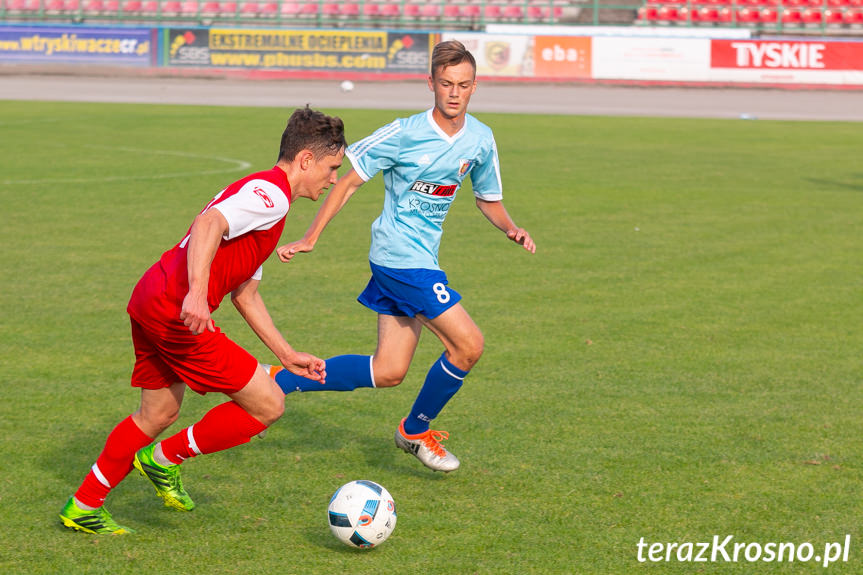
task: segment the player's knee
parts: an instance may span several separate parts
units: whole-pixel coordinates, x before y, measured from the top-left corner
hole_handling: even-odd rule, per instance
[[[468,371],[478,362],[484,351],[484,337],[479,331],[476,334],[461,345],[452,355],[451,361],[458,367]]]
[[[278,394],[270,397],[267,402],[260,406],[259,410],[255,415],[263,425],[269,426],[276,422],[283,415],[285,408],[285,396],[282,394]]]
[[[400,384],[406,376],[408,370],[409,364],[403,366],[398,362],[380,360],[375,356],[372,367],[373,373],[374,384],[376,388],[394,387]]]
[[[174,408],[168,409],[148,409],[139,411],[142,421],[140,427],[150,430],[150,434],[155,430],[157,435],[172,425],[179,418],[179,409]]]
[[[375,374],[375,387],[379,388],[394,387],[400,384],[404,380],[405,374],[391,373],[387,374]]]

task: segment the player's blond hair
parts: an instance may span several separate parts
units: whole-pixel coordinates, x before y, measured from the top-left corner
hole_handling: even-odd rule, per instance
[[[431,61],[431,76],[435,77],[437,73],[440,69],[460,64],[466,61],[470,63],[475,73],[476,71],[476,62],[474,57],[460,41],[456,40],[451,40],[438,43],[433,50]]]

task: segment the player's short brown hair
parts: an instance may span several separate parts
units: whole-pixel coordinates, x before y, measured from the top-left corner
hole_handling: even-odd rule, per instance
[[[438,43],[433,50],[431,62],[431,74],[433,78],[439,69],[457,65],[466,61],[470,63],[476,73],[476,62],[474,56],[466,48],[462,43],[456,40],[450,40]]]
[[[305,149],[310,150],[317,159],[330,155],[335,155],[346,146],[343,121],[337,117],[332,117],[312,109],[307,104],[305,108],[295,110],[289,119],[281,138],[279,160],[293,161],[299,152]]]

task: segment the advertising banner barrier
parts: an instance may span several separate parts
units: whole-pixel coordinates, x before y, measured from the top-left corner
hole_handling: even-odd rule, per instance
[[[719,33],[714,37],[623,33],[616,29],[596,29],[601,35],[582,27],[524,27],[533,33],[516,33],[521,29],[496,28],[498,33],[322,29],[277,29],[180,26],[133,28],[86,26],[0,25],[0,63],[47,64],[73,63],[211,71],[215,73],[264,71],[299,77],[338,76],[389,79],[414,78],[428,74],[432,49],[438,40],[461,40],[476,57],[478,76],[521,81],[594,81],[687,84],[747,85],[863,87],[863,41],[820,38],[751,38],[748,32]]]
[[[167,66],[286,70],[339,71],[383,73],[425,74],[428,70],[430,49],[430,33],[396,33],[384,31],[310,30],[261,30],[210,28],[169,28],[164,31],[166,48],[162,63]]]
[[[711,41],[710,75],[712,80],[765,83],[844,84],[863,84],[863,42],[819,40],[715,40]]]
[[[592,43],[593,65],[593,78],[615,80],[670,81],[685,81],[702,82],[708,80],[710,56],[710,40],[705,38],[608,37],[594,37]]]
[[[590,79],[592,75],[592,39],[588,36],[536,36],[533,45],[534,75],[538,78],[561,79]]]
[[[477,75],[482,76],[519,77],[534,77],[534,71],[533,53],[531,45],[532,37],[525,35],[491,35],[480,33],[467,33],[446,32],[442,34],[442,40],[449,40],[453,39],[461,41],[474,56],[477,64]]]
[[[74,63],[103,64],[130,66],[152,66],[156,64],[155,53],[155,31],[151,29],[117,28],[93,28],[74,26],[16,26],[14,27],[0,27],[0,61],[24,63]]]

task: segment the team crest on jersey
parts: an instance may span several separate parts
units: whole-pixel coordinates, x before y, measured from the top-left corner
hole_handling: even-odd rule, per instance
[[[268,194],[260,187],[256,187],[253,189],[253,193],[260,197],[263,201],[267,208],[273,208],[275,204]]]
[[[443,185],[421,181],[417,180],[411,187],[410,190],[434,196],[445,197],[454,196],[458,185]]]
[[[458,177],[462,178],[469,172],[472,167],[474,162],[471,160],[463,159],[459,159],[459,166]]]

